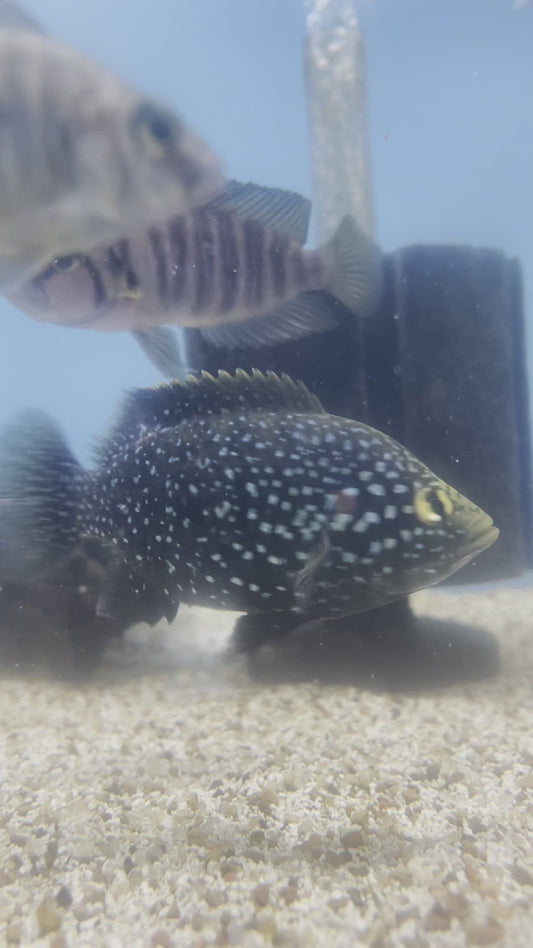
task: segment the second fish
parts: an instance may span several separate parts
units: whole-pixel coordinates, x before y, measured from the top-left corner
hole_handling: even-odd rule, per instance
[[[299,194],[230,181],[222,194],[203,207],[146,231],[144,235],[91,251],[54,258],[37,276],[9,296],[12,302],[30,316],[43,321],[103,331],[130,330],[142,335],[162,324],[198,327],[213,344],[229,348],[268,345],[333,327],[339,321],[333,295],[351,311],[364,317],[376,309],[381,287],[381,257],[378,249],[350,217],[345,217],[329,242],[317,251],[304,250],[311,204]]]

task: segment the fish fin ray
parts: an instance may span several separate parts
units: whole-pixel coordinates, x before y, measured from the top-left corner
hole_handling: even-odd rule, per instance
[[[265,187],[251,183],[241,183],[231,179],[226,184],[223,190],[210,201],[207,207],[213,210],[228,211],[243,219],[252,219],[274,230],[284,231],[294,241],[302,245],[306,243],[312,204],[309,199],[300,194],[279,188]]]
[[[254,368],[249,374],[238,368],[234,375],[220,369],[216,377],[204,371],[199,375],[190,375],[183,381],[175,380],[169,383],[161,383],[151,388],[134,389],[127,393],[116,420],[111,426],[106,436],[99,437],[94,445],[97,463],[105,463],[110,453],[116,451],[117,442],[125,443],[131,438],[137,438],[142,430],[153,430],[175,427],[183,422],[193,420],[199,417],[224,415],[264,409],[270,411],[287,410],[303,413],[323,414],[324,410],[318,398],[307,389],[303,382],[295,381],[286,374],[278,375],[270,371],[265,374]]]
[[[306,291],[269,313],[248,319],[199,330],[206,341],[217,348],[238,349],[267,347],[321,332],[339,328],[340,316],[336,311],[336,302],[327,291]]]
[[[190,369],[184,362],[181,354],[177,333],[169,327],[160,326],[147,330],[134,330],[131,334],[147,356],[150,361],[163,376],[170,379],[183,378],[189,373]]]
[[[327,531],[323,530],[317,541],[310,550],[307,560],[303,568],[296,573],[294,579],[294,592],[296,601],[301,612],[305,612],[310,603],[316,583],[316,578],[319,571],[326,562],[331,549],[331,543]]]
[[[332,276],[326,288],[352,312],[361,317],[370,316],[377,308],[381,297],[383,281],[383,264],[381,251],[368,235],[363,232],[351,215],[344,217],[330,241],[323,249],[329,258]]]
[[[46,414],[38,411],[28,411],[20,414],[0,432],[0,574],[7,577],[20,578],[26,581],[46,570],[75,547],[80,538],[81,499],[87,475],[74,456],[56,425]]]
[[[96,613],[99,617],[132,623],[145,622],[152,626],[165,617],[170,624],[174,620],[178,611],[180,602],[170,591],[168,595],[164,594],[159,584],[151,581],[144,570],[137,569],[130,564],[117,559],[106,568],[105,578],[101,586],[96,605]]]

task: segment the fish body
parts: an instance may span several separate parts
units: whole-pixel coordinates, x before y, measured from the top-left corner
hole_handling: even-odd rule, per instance
[[[53,424],[33,415],[7,429],[0,440],[0,575],[7,580],[39,578],[51,563],[69,555],[80,542],[101,545],[107,566],[98,598],[98,613],[122,621],[173,619],[181,602],[299,622],[312,618],[332,618],[358,613],[435,583],[456,570],[494,541],[498,533],[489,516],[437,477],[400,444],[364,424],[328,414],[302,384],[272,374],[219,373],[218,379],[207,375],[129,394],[118,421],[101,441],[94,470],[86,473],[76,462]]]
[[[229,198],[222,195],[205,206],[176,217],[139,235],[81,254],[55,258],[27,284],[9,297],[25,313],[41,320],[106,331],[151,329],[164,323],[201,328],[208,339],[219,345],[267,344],[327,328],[338,323],[330,292],[360,316],[376,308],[380,285],[380,262],[377,250],[349,216],[343,220],[329,244],[315,251],[303,249],[310,203],[301,196],[248,184],[228,183]],[[235,208],[235,195],[247,198]],[[277,211],[271,214],[273,200]]]
[[[203,203],[223,185],[217,158],[170,110],[148,100],[103,67],[74,50],[45,35],[25,19],[10,19],[14,4],[0,4],[0,289],[15,286],[42,268],[51,255],[87,249],[101,242],[112,241]]]

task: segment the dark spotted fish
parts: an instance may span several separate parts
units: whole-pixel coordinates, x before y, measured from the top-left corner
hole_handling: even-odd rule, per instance
[[[15,4],[0,0],[0,289],[6,291],[40,270],[52,256],[84,250],[102,242],[115,240],[205,202],[222,186],[222,179],[216,156],[169,110],[144,98],[102,66],[43,34],[39,27]]]
[[[107,564],[98,598],[98,613],[122,621],[173,619],[181,602],[250,613],[279,627],[314,617],[331,619],[369,609],[434,583],[451,574],[491,544],[499,534],[488,515],[433,474],[404,447],[363,423],[329,415],[302,384],[272,374],[238,372],[233,376],[223,372],[151,389],[134,390],[127,398],[119,418],[100,445],[95,468],[89,473],[79,466],[52,422],[39,414],[27,416],[5,430],[0,442],[0,576],[12,581],[36,579],[85,542],[101,548],[100,559]]]
[[[207,205],[171,219],[167,224],[149,229],[142,235],[85,253],[54,258],[36,277],[9,297],[23,311],[39,320],[104,331],[133,330],[159,368],[157,355],[150,351],[150,331],[164,323],[197,327],[213,344],[230,347],[266,345],[334,327],[340,319],[330,293],[352,311],[364,317],[377,307],[381,286],[381,258],[377,247],[360,231],[352,217],[346,217],[329,243],[317,251],[304,250],[311,204],[299,194],[230,181],[221,194]]]

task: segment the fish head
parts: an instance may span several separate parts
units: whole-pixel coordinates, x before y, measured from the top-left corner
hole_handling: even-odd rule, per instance
[[[460,569],[495,542],[500,532],[490,516],[465,496],[421,465],[422,470],[419,476],[415,475],[399,515],[402,523],[398,537],[398,545],[395,549],[396,575],[393,584],[402,595],[439,582]]]
[[[103,313],[107,306],[109,288],[105,286],[102,275],[106,276],[104,268],[99,268],[92,258],[79,252],[53,258],[32,278],[8,294],[8,299],[24,313],[39,321],[68,325],[87,325]]]
[[[339,493],[329,502],[334,514],[331,524],[335,538],[335,530],[342,530],[344,537],[340,547],[342,564],[353,563],[353,576],[359,587],[363,608],[369,608],[435,584],[457,571],[495,542],[499,533],[490,516],[474,503],[435,474],[406,449],[377,432],[373,432],[371,447],[364,452],[365,461],[357,461],[354,486]]]
[[[139,228],[163,222],[173,216],[184,213],[207,202],[222,186],[224,182],[218,158],[191,128],[170,110],[149,101],[139,100],[129,110],[121,127],[121,147],[124,172],[119,182],[121,201],[129,206],[131,214],[137,213]]]

